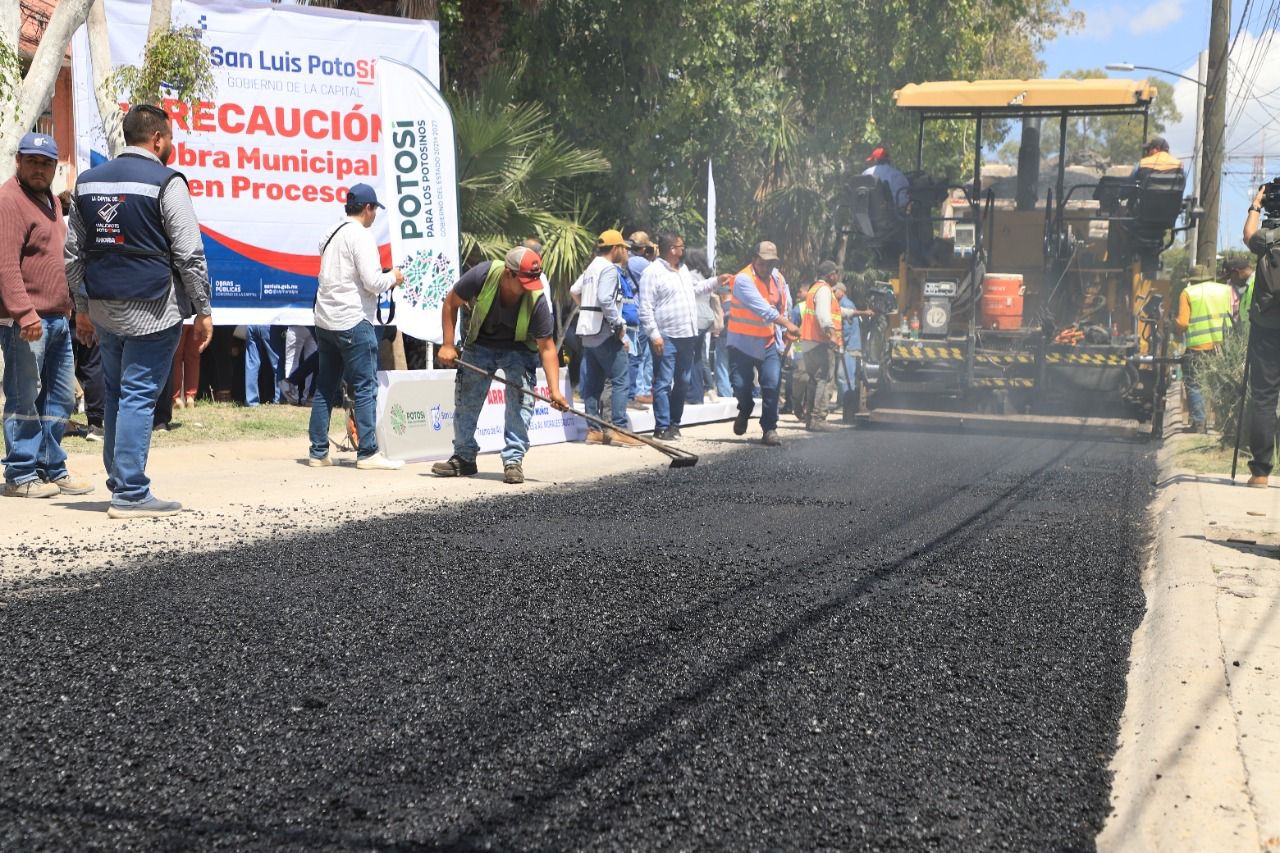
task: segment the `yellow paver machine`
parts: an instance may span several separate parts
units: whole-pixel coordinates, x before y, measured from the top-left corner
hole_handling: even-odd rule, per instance
[[[1119,115],[1141,125],[1141,139],[1147,139],[1149,111],[1157,91],[1145,81],[1095,80],[1012,80],[910,84],[895,93],[897,106],[919,115],[919,136],[908,201],[893,198],[889,183],[869,174],[852,179],[837,215],[837,231],[896,277],[871,290],[870,303],[878,313],[864,333],[864,360],[870,406],[978,412],[1001,415],[1090,415],[1160,423],[1168,369],[1169,282],[1159,277],[1159,257],[1195,214],[1185,197],[1184,171],[1139,169],[1137,150],[1128,166],[1110,166],[1087,153],[1068,150],[1086,122]],[[931,176],[924,154],[945,138],[958,140],[972,160],[972,179],[955,185]],[[1018,162],[990,163],[992,137],[1007,139],[1005,160]],[[950,135],[929,133],[935,122],[952,122]]]

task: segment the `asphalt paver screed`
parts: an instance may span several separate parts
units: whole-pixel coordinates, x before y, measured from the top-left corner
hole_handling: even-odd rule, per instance
[[[1090,848],[1103,823],[1131,635],[1144,608],[1139,579],[1153,466],[1148,451],[1132,444],[876,431],[845,431],[774,450],[754,447],[699,466],[342,525],[328,533],[206,554],[156,555],[139,564],[0,594],[0,773],[0,847],[7,849],[543,849]]]

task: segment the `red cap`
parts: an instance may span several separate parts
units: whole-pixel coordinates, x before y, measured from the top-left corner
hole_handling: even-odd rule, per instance
[[[508,252],[505,258],[505,267],[518,277],[525,290],[530,291],[541,290],[542,260],[538,253],[526,247],[517,247]]]
[[[879,162],[888,158],[888,149],[884,146],[877,146],[871,151],[870,155],[866,158],[866,162],[870,163],[875,162]]]

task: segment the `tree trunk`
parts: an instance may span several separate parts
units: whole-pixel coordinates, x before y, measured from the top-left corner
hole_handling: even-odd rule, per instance
[[[154,39],[157,34],[167,32],[171,26],[171,14],[172,0],[152,0],[151,10],[148,27],[148,45]]]
[[[94,92],[108,149],[108,156],[114,158],[124,146],[122,127],[123,113],[115,96],[110,90],[109,79],[112,71],[107,20],[105,9],[105,0],[95,0],[89,14],[87,26],[91,58]]]
[[[506,34],[505,9],[506,3],[502,0],[462,0],[462,38],[459,68],[455,69],[455,77],[462,92],[475,92],[485,71],[499,60],[501,56],[503,42]]]
[[[40,41],[29,68],[16,94],[14,111],[0,134],[0,179],[6,179],[13,174],[15,167],[14,159],[21,136],[29,130],[42,107],[51,97],[67,47],[75,30],[85,21],[92,0],[63,0],[57,6]],[[13,47],[17,47],[18,30],[10,30],[12,16],[7,9],[0,18],[0,26],[5,27],[4,36],[7,40],[13,32]],[[16,8],[20,5],[13,1],[12,6]]]

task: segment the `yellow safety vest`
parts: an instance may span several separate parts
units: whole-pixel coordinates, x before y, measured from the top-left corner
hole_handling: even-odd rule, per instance
[[[1207,344],[1220,345],[1223,339],[1224,327],[1231,322],[1232,300],[1232,290],[1229,285],[1215,282],[1204,282],[1190,285],[1186,289],[1190,311],[1190,316],[1185,337],[1185,345],[1187,349],[1193,349]]]

